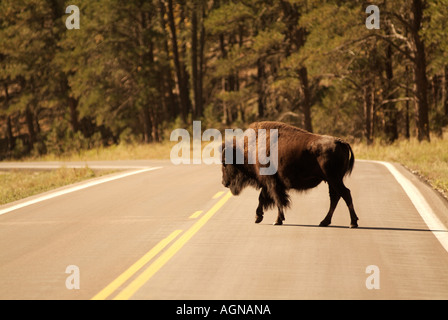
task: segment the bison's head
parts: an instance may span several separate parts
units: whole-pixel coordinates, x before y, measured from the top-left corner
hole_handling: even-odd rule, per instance
[[[239,195],[244,188],[247,184],[247,178],[244,172],[244,164],[236,164],[236,152],[238,152],[238,149],[234,147],[233,150],[226,149],[223,143],[222,162],[222,184],[227,188],[229,188],[233,195]],[[226,162],[226,158],[225,153],[232,151],[233,153],[233,159],[230,161],[228,158]]]
[[[231,164],[227,164],[223,163],[222,168],[222,184],[227,188],[229,188],[233,195],[239,195],[244,187],[245,187],[244,176],[243,172],[238,167],[238,165]]]

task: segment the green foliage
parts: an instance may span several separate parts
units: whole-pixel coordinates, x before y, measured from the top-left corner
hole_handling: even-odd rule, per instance
[[[1,0],[0,5],[0,121],[4,139],[10,147],[9,154],[18,157],[27,153],[48,153],[63,154],[118,143],[156,142],[168,138],[172,129],[188,126],[193,120],[202,120],[207,127],[244,126],[255,120],[283,120],[318,132],[348,137],[353,140],[378,138],[392,141],[418,128],[414,103],[427,98],[431,131],[440,133],[448,123],[448,49],[447,32],[448,0],[422,1],[422,25],[413,36],[407,25],[416,16],[408,0],[377,2],[381,11],[381,30],[369,30],[365,27],[366,1],[270,0],[205,0],[183,1],[179,0],[121,1],[115,0],[77,1],[81,14],[81,29],[68,31],[65,27],[65,7],[73,3],[62,0]],[[427,92],[415,90],[416,50],[415,37],[421,37],[426,60]]]
[[[426,10],[426,14],[431,19],[427,19],[425,27],[422,31],[425,40],[429,46],[436,50],[436,54],[431,58],[431,69],[436,70],[439,68],[444,67],[448,62],[448,40],[446,36],[448,29],[448,22],[447,18],[448,14],[448,0],[434,0],[428,2],[428,6]]]
[[[82,132],[73,132],[66,122],[57,121],[51,126],[51,130],[48,132],[45,140],[48,153],[59,156],[78,153],[83,150],[102,147],[103,143],[100,133],[96,133],[90,137],[85,137]]]

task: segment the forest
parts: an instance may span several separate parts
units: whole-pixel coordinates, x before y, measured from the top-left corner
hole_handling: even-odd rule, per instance
[[[177,128],[190,128],[194,120],[201,120],[203,128],[244,128],[253,121],[270,120],[287,122],[312,132],[340,136],[352,142],[393,144],[397,140],[414,138],[424,142],[442,135],[448,124],[448,0],[345,1],[337,0],[95,0],[0,0],[0,158],[18,158],[28,155],[61,154],[77,150],[124,143],[153,143],[169,140],[170,132]],[[366,8],[373,4],[380,9],[380,29],[366,28]],[[66,8],[72,4],[80,9],[80,29],[68,29]]]

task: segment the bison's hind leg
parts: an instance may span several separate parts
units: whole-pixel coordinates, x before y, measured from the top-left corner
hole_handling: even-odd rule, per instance
[[[330,195],[331,193],[331,189],[333,189],[334,194],[338,194],[339,196],[343,198],[349,210],[351,219],[350,228],[357,228],[358,226],[357,220],[358,221],[359,220],[355,212],[350,190],[345,186],[342,180],[343,179],[338,179],[335,181],[329,181],[330,191]],[[325,219],[330,215],[330,219],[334,211],[332,212],[333,200],[332,198],[332,206],[330,207],[330,211],[326,218],[325,218],[323,222],[329,222]],[[334,206],[336,207],[337,202]]]
[[[334,212],[341,197],[329,184],[329,191],[331,204],[330,202],[330,208],[326,216],[322,221],[319,226],[324,227],[330,226],[332,218]]]

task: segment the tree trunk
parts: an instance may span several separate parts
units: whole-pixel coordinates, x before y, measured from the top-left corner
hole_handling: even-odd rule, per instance
[[[183,122],[186,123],[190,106],[191,104],[188,91],[188,87],[186,84],[185,78],[186,74],[183,73],[184,67],[182,63],[181,64],[177,39],[177,34],[174,16],[173,0],[168,0],[168,14],[169,26],[171,34],[172,42],[172,48],[173,54],[178,87],[181,105],[181,113]]]
[[[70,87],[68,81],[67,75],[62,73],[61,78],[61,89],[63,93],[65,98],[63,101],[68,104],[69,109],[70,121],[70,125],[72,129],[73,132],[77,132],[79,129],[78,111],[77,110],[78,102],[75,98],[71,97],[70,96]]]
[[[410,101],[406,99],[405,104],[405,137],[408,141],[410,138]],[[410,97],[411,92],[410,91],[409,86],[410,88],[409,79],[409,68],[407,65],[405,68],[405,77],[406,81],[405,86],[406,84],[405,95],[406,97]]]
[[[15,147],[15,140],[12,129],[12,124],[11,115],[7,115],[7,122],[6,135],[8,143],[8,147],[9,151],[12,151]],[[9,106],[9,97],[8,86],[5,82],[4,84],[5,104],[5,108],[6,110]]]
[[[311,111],[311,95],[310,91],[309,84],[307,69],[306,67],[302,67],[299,71],[299,76],[301,83],[302,89],[304,96],[302,100],[302,104],[304,119],[304,129],[310,132],[314,131],[313,130],[312,126]]]
[[[414,88],[416,100],[415,106],[416,110],[415,114],[416,118],[417,136],[419,141],[424,141],[422,140],[430,141],[429,114],[429,107],[427,93],[428,81],[426,71],[427,63],[426,65],[425,46],[423,40],[420,36],[420,31],[422,27],[423,11],[425,1],[419,0],[413,0],[412,9],[413,16],[411,33],[415,47],[415,54],[413,68],[414,66]]]
[[[152,141],[156,142],[160,142],[159,127],[159,123],[158,114],[156,110],[152,109],[150,113],[152,126],[151,134],[152,136]]]
[[[398,139],[398,120],[397,118],[398,114],[395,102],[390,102],[384,105],[385,123],[385,133],[387,141],[391,143]],[[392,45],[389,44],[387,49],[386,56],[386,64],[385,64],[387,83],[387,95],[386,99],[391,100],[396,99],[396,93],[390,94],[394,89],[394,85],[393,83],[394,77],[392,60],[393,54],[392,49]]]
[[[261,118],[260,119],[264,117],[265,103],[264,81],[264,66],[260,58],[257,61],[257,74],[258,94],[258,118]]]
[[[192,103],[190,98],[189,85],[189,80],[190,76],[187,70],[187,66],[183,59],[186,60],[187,56],[186,41],[181,41],[180,51],[180,55],[181,59],[180,60],[183,83],[182,83],[184,99],[186,103],[186,112],[187,118],[192,108]],[[181,4],[179,7],[180,9],[180,16],[179,29],[182,30],[185,25],[184,21],[186,17],[185,11],[187,6]]]
[[[11,117],[9,114],[7,117],[7,128],[6,132],[8,144],[8,150],[10,151],[14,150],[16,144],[15,143],[15,138],[13,134],[12,128],[12,124]]]
[[[34,126],[34,117],[32,112],[28,106],[27,105],[25,112],[26,123],[27,125],[29,137],[29,147],[31,151],[33,147],[35,142],[36,142],[37,138]]]
[[[444,111],[445,119],[446,124],[448,124],[448,66],[445,66],[444,69],[444,73],[442,77],[442,102],[442,106]]]
[[[192,80],[193,94],[194,100],[194,104],[193,115],[197,118],[201,116],[202,110],[200,110],[202,107],[200,102],[201,98],[199,95],[199,81],[198,77],[199,75],[198,68],[199,70],[198,61],[198,28],[197,9],[196,5],[193,5],[191,15],[191,58]]]
[[[373,89],[371,85],[366,85],[364,88],[364,119],[365,123],[364,132],[367,143],[369,145],[373,143],[373,124],[374,102],[374,93]]]
[[[204,106],[203,87],[204,64],[205,63],[204,59],[205,41],[205,28],[204,24],[205,18],[205,8],[203,4],[202,7],[202,11],[201,28],[199,38],[199,43],[200,47],[199,50],[198,85],[198,89],[197,87],[198,93],[198,98],[199,108],[198,106],[199,117],[203,116],[204,109],[203,104]]]
[[[417,132],[418,140],[421,141],[425,140],[430,141],[429,128],[429,106],[427,98],[427,87],[426,66],[425,57],[420,55],[417,59],[414,71],[414,90],[416,94],[416,101],[415,105],[416,119]]]
[[[68,101],[70,112],[70,121],[73,132],[78,132],[79,128],[78,113],[77,109],[78,101],[75,99],[69,96]]]
[[[172,75],[171,69],[170,65],[166,67],[166,72],[163,76],[165,81],[165,87],[168,94],[168,112],[170,119],[175,119],[179,112],[177,96],[173,93],[173,89],[175,85]],[[165,18],[166,11],[165,6],[162,0],[159,0],[159,12],[160,16],[161,30],[163,37],[163,44],[166,56],[168,62],[170,58],[170,54],[166,31],[166,27]]]
[[[143,106],[142,114],[143,118],[144,137],[144,141],[145,143],[149,143],[152,142],[152,125],[149,108],[148,106]]]
[[[410,107],[410,102],[408,99],[405,103],[405,135],[406,139],[410,140],[410,117],[409,113]],[[409,96],[409,89],[406,89],[406,95]]]
[[[222,101],[223,114],[222,123],[226,125],[229,125],[230,123],[228,107],[227,106],[226,101]],[[225,93],[226,89],[226,81],[225,77],[222,77],[221,82],[221,87],[222,93]]]

